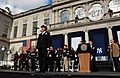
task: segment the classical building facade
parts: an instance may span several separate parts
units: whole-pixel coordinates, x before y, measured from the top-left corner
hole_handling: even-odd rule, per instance
[[[9,45],[10,38],[10,34],[12,25],[13,21],[12,23],[13,18],[12,20],[12,15],[5,11],[6,10],[0,9],[0,61],[6,59],[7,59],[7,53],[5,53],[9,50],[10,44]],[[6,50],[3,49],[2,51],[2,47],[6,48],[4,49]],[[4,51],[3,52],[3,50],[4,50]]]
[[[29,38],[32,42],[31,46],[32,45],[34,48],[36,45],[36,39],[40,31],[36,29],[35,28],[40,26],[44,24],[45,25],[48,27],[48,30],[51,34],[52,46],[55,48],[59,48],[63,46],[65,44],[69,45],[69,47],[74,47],[75,51],[77,46],[81,40],[88,42],[90,41],[88,40],[92,40],[94,44],[97,48],[97,55],[106,55],[108,45],[110,44],[110,40],[113,39],[114,39],[118,42],[119,42],[120,32],[120,8],[120,1],[118,0],[73,0],[53,0],[53,3],[50,5],[41,7],[17,14],[13,16],[13,23],[11,32],[10,37],[10,48],[13,52],[14,53],[17,51],[21,52],[24,40],[29,40]]]

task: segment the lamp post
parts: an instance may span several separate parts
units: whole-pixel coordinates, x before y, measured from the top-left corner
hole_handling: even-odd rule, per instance
[[[8,55],[12,53],[11,50],[8,50],[7,53],[7,61],[6,65],[8,66],[8,64],[9,60]]]
[[[3,45],[1,49],[2,51],[2,61],[4,61],[4,53],[6,49],[5,45],[4,47]]]

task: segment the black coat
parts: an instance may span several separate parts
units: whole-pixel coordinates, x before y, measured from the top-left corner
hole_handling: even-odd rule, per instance
[[[90,47],[92,51],[91,50],[91,55],[94,56],[96,55],[97,49],[95,46],[91,46],[93,47]]]
[[[37,59],[36,58],[37,53],[38,52],[34,51],[30,53],[30,58],[33,60]]]
[[[54,58],[55,52],[54,50],[50,50],[50,53],[49,51],[47,56],[48,60],[52,60],[53,62]]]
[[[42,33],[40,34],[39,35],[36,48],[38,49],[41,48],[47,48],[51,46],[51,45],[50,41],[51,43],[50,37],[50,33],[46,31],[43,35]]]

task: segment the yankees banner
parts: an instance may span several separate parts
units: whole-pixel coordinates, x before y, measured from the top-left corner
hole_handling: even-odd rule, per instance
[[[109,42],[108,41],[108,33],[107,29],[100,29],[96,30],[92,30],[89,32],[90,40],[92,40],[94,45],[95,47],[96,45],[97,50],[96,55],[98,56],[102,56],[107,55],[107,50]]]

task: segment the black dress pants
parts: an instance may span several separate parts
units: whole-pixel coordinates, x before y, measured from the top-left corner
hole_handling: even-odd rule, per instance
[[[47,48],[40,48],[38,49],[39,53],[39,64],[40,72],[45,72],[47,67],[46,63],[47,64],[46,60],[47,62]]]
[[[119,57],[113,57],[113,59],[115,66],[116,71],[120,71],[119,68]]]

